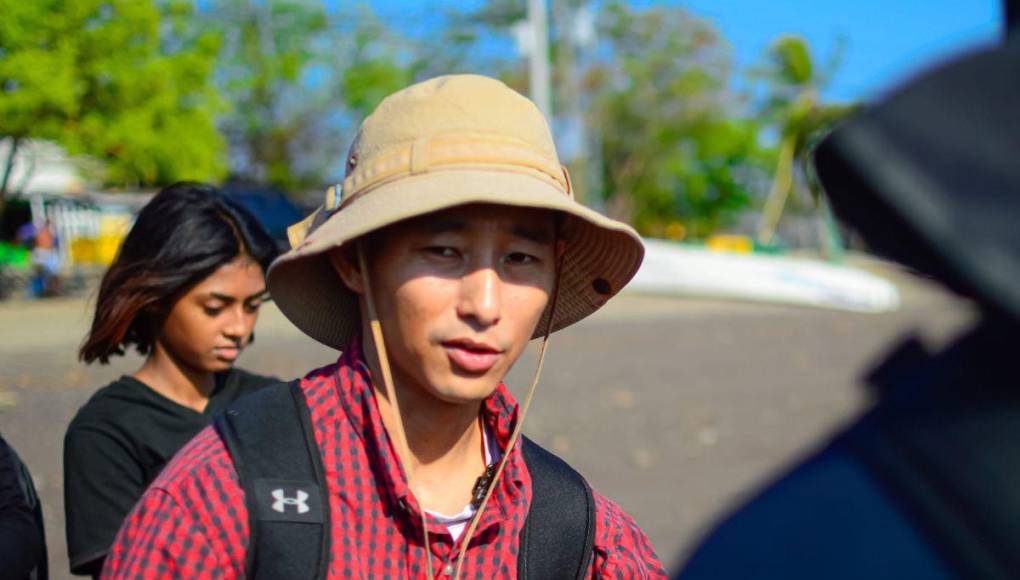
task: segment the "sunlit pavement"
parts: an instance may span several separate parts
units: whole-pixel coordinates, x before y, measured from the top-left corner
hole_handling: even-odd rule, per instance
[[[866,392],[854,381],[900,336],[918,327],[934,345],[950,336],[973,316],[970,307],[905,274],[893,273],[904,295],[904,309],[891,315],[868,315],[774,306],[622,295],[591,319],[553,336],[543,378],[525,429],[532,438],[556,451],[582,472],[600,492],[618,501],[647,531],[667,566],[674,567],[710,521],[742,494],[759,485],[857,411],[866,400]],[[135,354],[106,367],[83,367],[74,355],[90,319],[87,300],[74,300],[0,303],[0,431],[30,465],[44,500],[52,578],[69,578],[63,529],[61,463],[63,432],[74,413],[95,389],[140,364]],[[242,357],[241,366],[287,379],[335,359],[336,353],[305,338],[270,306],[258,324],[256,342]],[[529,384],[538,345],[534,343],[507,381],[516,394]]]

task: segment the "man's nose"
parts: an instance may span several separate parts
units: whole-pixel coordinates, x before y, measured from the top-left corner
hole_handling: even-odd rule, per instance
[[[492,326],[498,323],[500,319],[502,306],[501,302],[502,282],[497,272],[491,268],[479,268],[462,278],[460,299],[458,305],[458,315],[462,318],[474,319],[478,325],[485,327]]]

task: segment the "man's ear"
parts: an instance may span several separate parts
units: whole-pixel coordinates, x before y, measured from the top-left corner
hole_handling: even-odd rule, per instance
[[[333,268],[343,283],[353,292],[360,295],[364,293],[364,286],[362,274],[354,254],[355,250],[351,247],[343,247],[329,251],[327,256]]]

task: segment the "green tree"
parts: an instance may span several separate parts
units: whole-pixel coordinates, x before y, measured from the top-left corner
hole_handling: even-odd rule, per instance
[[[290,188],[318,181],[325,158],[337,156],[336,146],[323,137],[328,131],[325,120],[330,113],[331,95],[323,80],[330,72],[315,68],[321,64],[328,27],[327,16],[322,4],[296,0],[269,0],[257,3],[249,0],[219,0],[211,4],[205,14],[207,28],[225,38],[225,43],[217,73],[217,82],[230,108],[220,119],[220,125],[229,143],[232,171],[236,176]],[[318,73],[319,79],[308,78]]]
[[[771,244],[787,202],[803,180],[796,177],[806,175],[804,169],[814,142],[842,119],[857,109],[858,104],[826,104],[821,101],[820,93],[828,81],[837,59],[829,66],[830,74],[819,71],[808,42],[801,37],[789,35],[778,38],[771,46],[767,55],[767,64],[757,73],[766,81],[767,94],[761,115],[764,120],[775,129],[779,137],[778,153],[771,187],[763,209],[762,221],[757,236],[760,244]]]
[[[562,0],[552,9],[550,55],[552,66],[554,127],[569,127],[578,109],[583,119],[582,149],[589,153],[570,161],[574,180],[584,202],[601,206],[610,214],[633,223],[642,234],[676,237],[705,237],[725,225],[749,205],[754,184],[758,182],[771,153],[758,145],[759,123],[743,115],[744,102],[732,91],[733,72],[729,47],[710,24],[673,5],[638,9],[622,1],[600,4],[595,19],[598,38],[586,49],[573,45],[572,28],[585,2]],[[490,43],[494,32],[506,34],[528,14],[523,0],[491,0],[459,19],[461,30],[481,30],[473,35]],[[520,91],[527,91],[527,66],[519,59],[507,59],[501,63],[488,63],[509,84]]]
[[[0,0],[0,120],[0,136],[12,138],[12,156],[0,166],[8,169],[19,144],[30,138],[47,139],[65,146],[70,153],[88,155],[101,161],[105,168],[103,179],[108,185],[154,186],[185,178],[216,179],[224,172],[223,143],[212,120],[219,104],[210,80],[220,40],[215,34],[190,34],[186,26],[191,13],[190,3],[172,2],[163,5],[163,11],[151,0]],[[0,197],[7,193],[7,170]]]
[[[732,68],[729,47],[710,24],[675,6],[636,10],[623,3],[613,3],[601,17],[601,31],[609,55],[587,73],[586,90],[593,94],[588,124],[597,134],[603,166],[603,194],[608,212],[631,221],[643,234],[705,237],[730,221],[748,205],[751,194],[749,177],[768,156],[758,145],[758,123],[739,114],[741,104],[731,90]]]
[[[346,65],[342,67],[338,79],[337,92],[344,107],[358,121],[369,115],[383,98],[413,83],[417,75],[425,65],[424,48],[420,57],[414,59],[413,50],[406,39],[397,35],[386,27],[373,13],[362,7],[357,14],[357,26],[349,36],[351,43],[350,51],[345,57]]]
[[[392,32],[365,4],[327,11],[321,2],[305,0],[268,0],[257,3],[247,0],[219,0],[208,7],[209,25],[226,39],[224,54],[216,76],[231,109],[221,118],[221,126],[231,146],[232,171],[238,178],[269,183],[289,190],[319,186],[327,179],[338,177],[344,165],[340,160],[346,139],[359,119],[372,111],[381,98],[413,82],[417,69],[406,39]]]

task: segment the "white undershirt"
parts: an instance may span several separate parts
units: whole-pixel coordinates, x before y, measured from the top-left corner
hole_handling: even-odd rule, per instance
[[[455,543],[478,510],[470,501],[460,512],[454,515],[446,515],[428,509],[424,510],[430,517],[447,528]],[[502,453],[495,439],[487,422],[482,421],[483,425],[482,435],[486,466],[502,460]]]

